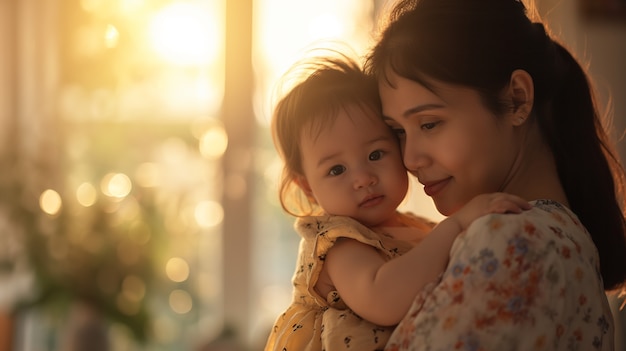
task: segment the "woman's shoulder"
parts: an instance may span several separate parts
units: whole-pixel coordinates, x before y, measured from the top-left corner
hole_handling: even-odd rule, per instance
[[[597,262],[597,251],[589,234],[573,212],[564,205],[551,200],[538,200],[531,202],[532,208],[521,213],[511,214],[489,214],[477,219],[455,240],[450,251],[451,259],[451,266],[461,266],[470,262],[477,264],[481,262],[488,265],[482,268],[487,268],[490,263],[509,266],[515,262],[524,262],[541,267],[549,265],[554,269],[561,267],[564,257],[570,257],[574,255],[586,258],[582,261],[590,263]],[[590,270],[594,270],[592,265]]]
[[[566,206],[554,200],[542,199],[538,200],[530,201],[531,209],[518,213],[493,213],[487,214],[475,220],[470,227],[476,224],[482,226],[494,222],[500,223],[504,226],[511,225],[515,226],[525,222],[534,222],[539,223],[543,222],[580,225],[580,222],[575,213]]]
[[[540,242],[555,236],[566,236],[575,241],[585,241],[590,240],[589,234],[576,215],[566,206],[558,202],[546,199],[531,201],[532,208],[521,213],[507,214],[488,214],[474,221],[468,228],[465,235],[473,240],[484,236],[490,240],[508,240],[514,237],[523,237],[527,240]]]

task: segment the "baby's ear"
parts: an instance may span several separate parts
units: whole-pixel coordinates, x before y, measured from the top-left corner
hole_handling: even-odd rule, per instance
[[[526,71],[518,69],[514,71],[511,75],[508,93],[510,101],[512,101],[513,109],[512,118],[511,122],[515,125],[518,126],[524,123],[528,118],[532,110],[534,97],[534,84],[531,75]]]

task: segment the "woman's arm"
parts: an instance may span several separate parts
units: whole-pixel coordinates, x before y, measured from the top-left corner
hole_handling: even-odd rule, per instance
[[[436,280],[446,267],[451,246],[459,233],[466,229],[473,220],[489,213],[519,212],[530,207],[527,202],[513,195],[498,193],[478,196],[455,214],[439,223],[425,239],[407,253],[387,262],[370,246],[351,239],[339,240],[328,253],[324,267],[336,289],[346,304],[357,314],[373,323],[380,325],[393,325],[398,323],[406,313],[417,294],[425,285]]]

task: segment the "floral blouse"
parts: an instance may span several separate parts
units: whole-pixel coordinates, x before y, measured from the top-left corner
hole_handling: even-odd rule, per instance
[[[598,350],[606,351],[613,350],[614,340],[613,320],[600,276],[598,252],[588,233],[573,213],[562,205],[553,201],[536,200],[532,209],[516,215],[492,214],[479,218],[455,242],[451,250],[451,260],[439,283],[432,284],[418,295],[407,315],[396,328],[387,345],[385,350],[464,350],[468,351],[519,350],[581,351]]]
[[[412,245],[406,242],[397,240],[383,232],[375,232],[349,217],[330,216],[304,217],[297,219],[295,227],[301,237],[298,259],[293,279],[293,301],[284,313],[277,318],[265,347],[265,351],[324,351],[344,350],[365,351],[382,350],[394,328],[377,326],[359,317],[346,306],[337,292],[333,291],[326,296],[320,296],[314,288],[317,282],[324,263],[325,255],[339,237],[352,238],[375,248],[385,260],[389,260],[410,250]],[[434,225],[430,221],[408,214],[398,214],[400,220],[405,226],[423,229],[424,237]]]

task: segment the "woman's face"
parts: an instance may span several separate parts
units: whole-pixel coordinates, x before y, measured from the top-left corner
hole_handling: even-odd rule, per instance
[[[475,196],[479,194],[506,190],[517,172],[520,146],[513,134],[513,127],[506,117],[500,119],[484,105],[478,93],[468,88],[446,84],[435,84],[436,94],[414,81],[392,74],[389,83],[382,81],[379,86],[385,121],[396,133],[400,139],[405,167],[424,185],[424,192],[432,198],[439,212],[447,216],[452,214]]]

